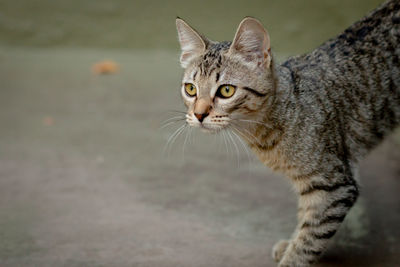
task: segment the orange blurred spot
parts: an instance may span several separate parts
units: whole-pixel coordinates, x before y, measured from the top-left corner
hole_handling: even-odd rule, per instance
[[[49,116],[47,116],[43,118],[43,124],[46,126],[50,126],[54,124],[54,121],[53,117]]]
[[[106,61],[103,61],[93,64],[92,68],[92,72],[95,74],[112,74],[117,72],[118,70],[119,72],[119,66],[118,64],[114,62],[109,60],[104,60]]]

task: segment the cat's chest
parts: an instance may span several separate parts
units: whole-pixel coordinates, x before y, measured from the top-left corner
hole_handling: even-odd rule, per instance
[[[290,177],[298,176],[299,171],[295,163],[285,155],[282,151],[281,147],[278,145],[274,147],[269,149],[264,149],[253,147],[253,150],[256,154],[261,162],[267,166],[274,171],[282,173]]]
[[[250,145],[258,157],[260,161],[274,171],[278,172],[283,173],[288,176],[296,176],[299,172],[297,167],[294,163],[287,155],[284,151],[283,147],[285,142],[284,138],[284,134],[279,130],[266,131],[266,130],[262,128],[259,131],[255,131],[253,137],[255,137],[255,141]]]

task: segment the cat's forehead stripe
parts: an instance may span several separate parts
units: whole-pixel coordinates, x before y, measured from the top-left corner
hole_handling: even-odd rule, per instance
[[[201,75],[206,76],[210,76],[215,70],[219,69],[222,65],[222,53],[227,50],[229,49],[231,42],[220,42],[222,43],[217,43],[213,44],[209,47],[207,52],[204,54],[203,59],[199,66],[199,68]],[[218,77],[219,79],[219,74]]]

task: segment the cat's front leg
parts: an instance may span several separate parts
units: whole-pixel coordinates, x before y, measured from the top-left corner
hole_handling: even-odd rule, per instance
[[[272,255],[273,259],[277,262],[281,262],[280,261],[284,255],[285,252],[290,242],[290,240],[280,240],[274,245],[272,251]],[[305,211],[300,205],[300,202],[299,204],[297,216],[297,219],[299,222],[302,221]],[[292,236],[296,236],[297,232],[298,232],[298,228],[296,228],[296,229]]]
[[[329,239],[333,236],[344,219],[348,211],[357,199],[358,193],[357,185],[353,178],[340,172],[334,174],[319,176],[314,176],[307,179],[307,181],[297,181],[296,185],[299,190],[299,206],[302,213],[299,219],[297,227],[293,237],[288,244],[282,258],[279,263],[279,267],[296,266],[308,266],[317,260],[325,248]]]

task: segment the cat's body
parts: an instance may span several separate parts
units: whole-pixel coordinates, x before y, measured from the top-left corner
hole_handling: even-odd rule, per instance
[[[400,1],[388,1],[365,18],[351,26],[341,35],[325,43],[309,54],[291,58],[282,64],[275,66],[270,51],[269,36],[256,20],[247,17],[240,25],[233,42],[214,43],[202,37],[178,19],[177,24],[183,52],[181,58],[182,65],[186,68],[183,84],[183,97],[188,109],[187,122],[193,126],[199,126],[215,132],[230,127],[238,132],[256,153],[262,162],[274,170],[284,173],[292,180],[299,197],[298,225],[290,241],[281,241],[274,247],[273,256],[281,266],[306,266],[315,261],[326,246],[329,238],[333,236],[358,196],[358,187],[355,177],[359,160],[400,123]],[[188,94],[188,84],[197,90],[195,95]]]

